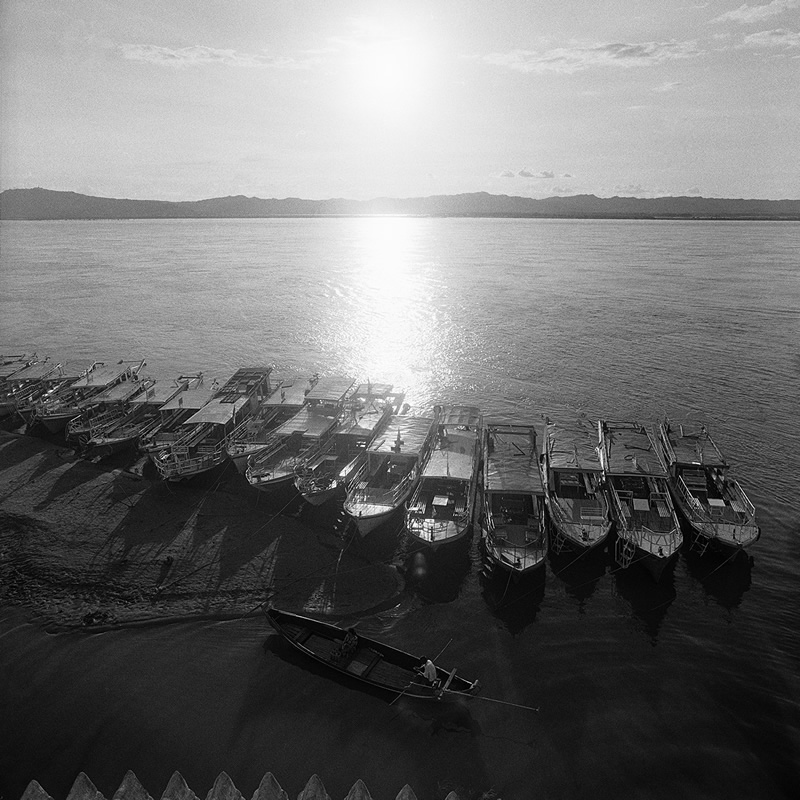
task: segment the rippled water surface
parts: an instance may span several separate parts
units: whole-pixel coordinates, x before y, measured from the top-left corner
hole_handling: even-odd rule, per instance
[[[384,700],[330,679],[268,640],[262,621],[200,622],[90,635],[44,635],[7,610],[0,626],[0,738],[9,798],[35,776],[57,800],[84,769],[109,798],[131,768],[155,796],[177,768],[200,796],[224,769],[247,797],[269,769],[294,797],[313,771],[321,775],[332,798],[343,797],[359,776],[376,798],[393,797],[407,781],[421,799],[443,798],[450,788],[474,798],[493,788],[501,797],[796,797],[800,791],[800,514],[797,499],[800,482],[800,226],[790,223],[502,220],[370,219],[2,223],[0,230],[0,345],[27,346],[54,357],[146,358],[152,374],[164,377],[195,370],[223,380],[239,365],[274,362],[279,371],[343,373],[404,386],[414,409],[463,398],[494,414],[535,419],[562,412],[654,422],[664,415],[706,421],[758,509],[763,534],[748,558],[733,560],[684,553],[660,585],[633,569],[620,573],[606,554],[589,561],[551,560],[542,579],[512,587],[481,581],[477,545],[413,562],[407,599],[395,609],[360,620],[360,626],[410,650],[434,652],[448,645],[443,660],[483,679],[485,699],[463,707],[427,709]],[[405,554],[399,531],[382,531],[387,559]]]

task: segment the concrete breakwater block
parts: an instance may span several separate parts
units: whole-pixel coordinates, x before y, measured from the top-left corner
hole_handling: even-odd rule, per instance
[[[133,772],[129,770],[111,800],[154,800]],[[204,800],[247,800],[238,789],[228,774],[223,771],[217,777],[212,788],[208,792]],[[82,771],[76,778],[66,800],[108,800]],[[175,770],[159,800],[199,800],[180,773]],[[267,772],[250,800],[289,800],[289,796],[271,772]],[[331,800],[320,777],[314,773],[297,797],[297,800]],[[28,785],[20,800],[53,800],[49,793],[34,779]],[[373,800],[367,787],[362,780],[358,779],[343,800]],[[417,796],[407,783],[396,796],[395,800],[417,800]],[[444,800],[460,800],[455,792],[450,792]]]

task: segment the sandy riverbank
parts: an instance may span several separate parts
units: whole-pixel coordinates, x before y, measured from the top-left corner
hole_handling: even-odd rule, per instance
[[[123,624],[172,618],[220,616],[229,618],[259,612],[267,599],[284,608],[345,617],[386,605],[403,592],[403,581],[388,552],[366,546],[353,531],[333,518],[335,511],[299,513],[299,502],[254,492],[232,466],[176,485],[130,472],[130,460],[117,457],[96,464],[79,457],[71,448],[31,436],[0,432],[0,602],[24,604],[49,626],[70,627]]]

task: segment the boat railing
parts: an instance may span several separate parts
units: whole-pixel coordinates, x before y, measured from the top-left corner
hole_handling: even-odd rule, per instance
[[[615,490],[611,490],[611,496],[616,518],[622,527],[626,530],[630,528],[631,518],[632,514],[630,506],[627,501],[632,499],[632,493]]]
[[[214,446],[204,446],[198,449],[195,454],[190,454],[189,449],[172,447],[168,452],[162,452],[159,458],[155,460],[156,465],[164,477],[171,477],[175,475],[188,474],[201,470],[220,463],[225,454],[224,443],[219,442]]]
[[[541,527],[534,524],[528,527],[525,532],[525,539],[524,543],[513,542],[504,535],[502,529],[494,529],[487,532],[487,542],[490,546],[502,551],[504,555],[514,560],[519,560],[523,557],[530,555],[531,551],[538,552],[544,554],[547,549],[547,536]]]
[[[262,473],[271,472],[274,465],[273,463],[275,459],[288,446],[290,437],[286,436],[281,438],[273,445],[260,450],[250,456],[248,463],[248,470],[257,475]]]
[[[90,432],[101,428],[111,422],[115,422],[127,413],[127,409],[118,408],[111,408],[92,416],[86,416],[82,415],[71,420],[67,426],[67,436],[82,431]]]
[[[731,506],[734,512],[745,522],[754,520],[756,513],[755,505],[751,502],[741,486],[736,480],[729,479],[729,485],[733,496],[731,499]]]
[[[405,476],[402,480],[390,487],[378,487],[363,478],[363,470],[360,470],[353,479],[349,486],[349,500],[356,502],[367,502],[385,505],[397,505],[408,492],[416,476],[413,472]]]

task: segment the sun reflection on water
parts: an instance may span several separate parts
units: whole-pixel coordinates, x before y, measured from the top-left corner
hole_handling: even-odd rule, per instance
[[[364,375],[374,380],[387,380],[410,391],[428,366],[432,312],[426,299],[430,279],[428,267],[420,252],[424,249],[424,229],[419,220],[399,217],[371,217],[355,220],[354,258],[352,280],[355,303],[354,314],[350,320],[352,357]]]

